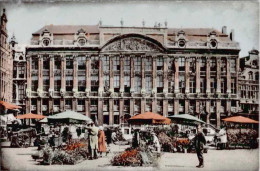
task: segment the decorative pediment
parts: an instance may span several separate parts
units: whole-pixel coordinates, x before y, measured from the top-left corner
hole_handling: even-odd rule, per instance
[[[159,47],[155,44],[147,40],[140,38],[133,37],[130,37],[126,38],[120,39],[109,44],[105,46],[102,50],[103,51],[150,51],[157,52],[161,51],[160,47]]]

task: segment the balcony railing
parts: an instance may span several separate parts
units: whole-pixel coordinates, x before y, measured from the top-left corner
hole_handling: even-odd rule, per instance
[[[71,107],[73,106],[70,105],[65,105],[65,109],[68,110],[73,109]]]
[[[90,108],[90,111],[97,111],[98,107],[97,106],[93,106],[93,104]]]
[[[53,108],[54,112],[59,112],[60,107],[58,105],[54,105]]]

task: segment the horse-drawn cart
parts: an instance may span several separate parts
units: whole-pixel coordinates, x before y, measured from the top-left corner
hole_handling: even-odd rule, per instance
[[[36,135],[36,129],[34,128],[29,128],[25,129],[22,129],[18,131],[14,132],[12,132],[11,138],[11,142],[10,146],[13,147],[20,147],[18,148],[24,147],[26,148],[30,146],[32,141],[32,137],[33,139]]]

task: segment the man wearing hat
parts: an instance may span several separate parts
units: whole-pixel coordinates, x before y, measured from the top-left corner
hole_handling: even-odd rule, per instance
[[[202,168],[204,167],[204,163],[203,152],[204,146],[206,143],[206,141],[204,133],[203,134],[202,129],[200,125],[198,125],[197,128],[197,133],[195,137],[194,136],[195,147],[197,155],[199,161],[199,165],[195,167]]]

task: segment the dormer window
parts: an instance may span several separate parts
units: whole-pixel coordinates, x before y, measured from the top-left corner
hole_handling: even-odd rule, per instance
[[[86,39],[84,38],[80,38],[78,41],[78,45],[81,46],[85,46],[86,44]]]
[[[180,39],[179,41],[178,39],[178,46],[181,47],[185,47],[186,41],[184,39]]]
[[[43,39],[42,43],[44,47],[45,46],[46,47],[50,45],[50,40],[48,39]]]

